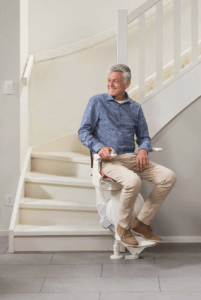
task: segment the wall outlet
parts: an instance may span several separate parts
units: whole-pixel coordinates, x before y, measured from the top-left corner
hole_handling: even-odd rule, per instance
[[[5,205],[6,206],[12,206],[10,207],[14,206],[14,195],[12,194],[6,194]]]

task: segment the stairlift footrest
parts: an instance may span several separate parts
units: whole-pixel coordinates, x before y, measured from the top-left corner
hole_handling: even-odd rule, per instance
[[[131,255],[127,255],[126,254],[125,259],[139,259],[140,257],[140,253],[146,248],[144,247],[135,248],[133,247],[127,247],[128,251],[132,254]]]
[[[125,259],[139,259],[139,254],[135,254],[137,255],[127,255],[126,254]]]

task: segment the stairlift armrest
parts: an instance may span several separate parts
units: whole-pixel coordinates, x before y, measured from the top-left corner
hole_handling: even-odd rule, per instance
[[[98,154],[94,154],[93,161],[93,171],[92,182],[95,186],[100,187],[100,182],[104,175],[101,172],[100,164],[101,160],[101,158]],[[112,151],[111,152],[110,151],[111,157],[115,157],[117,155],[116,152]]]
[[[103,177],[103,174],[101,174],[100,167],[101,158],[98,154],[94,154],[93,161],[93,172],[92,181],[93,185],[98,186],[96,187],[100,187],[100,181]]]
[[[163,148],[160,148],[154,147],[148,152],[158,152],[163,150]]]
[[[99,154],[94,154],[94,160],[96,160],[100,159],[101,161],[101,158]],[[112,157],[118,156],[116,155],[118,154],[114,151],[110,151],[111,158]]]

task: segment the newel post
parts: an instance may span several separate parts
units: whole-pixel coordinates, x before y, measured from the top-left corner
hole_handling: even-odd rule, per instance
[[[117,32],[117,61],[118,65],[120,63],[127,64],[128,56],[128,42],[127,17],[127,9],[118,9],[118,13]]]

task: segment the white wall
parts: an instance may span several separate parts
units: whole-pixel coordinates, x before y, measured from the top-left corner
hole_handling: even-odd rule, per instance
[[[0,187],[0,195],[1,229],[8,229],[12,208],[13,207],[5,207],[4,203],[6,194],[11,194],[15,195],[20,173],[20,59],[19,61],[20,53],[20,47],[19,43],[20,39],[19,20],[19,0],[14,1],[10,0],[5,1],[1,1],[1,46],[0,44],[1,51],[1,89],[3,84],[4,80],[12,80],[14,84],[14,91],[13,95],[4,95],[2,89],[1,90],[1,114],[0,118],[1,122],[0,141],[1,160]]]
[[[201,168],[200,169],[201,161],[200,149],[201,147],[200,136],[201,122],[200,124],[201,96],[175,118],[153,138],[152,145],[156,147],[162,147],[164,151],[157,153],[150,153],[150,159],[173,170],[177,176],[177,181],[175,186],[163,204],[160,210],[152,222],[153,227],[157,233],[163,236],[180,236],[191,237],[196,236],[200,237],[201,233],[200,232],[201,192],[200,188]],[[143,182],[142,193],[145,200],[153,186],[147,182]]]
[[[30,145],[35,145],[46,142],[77,130],[80,124],[83,113],[90,96],[107,91],[106,87],[107,71],[109,65],[116,63],[116,37],[105,42],[85,50],[60,58],[42,62],[35,64],[31,78],[30,85],[29,101],[30,105],[30,122],[29,141]],[[30,1],[30,21],[29,25],[30,29],[30,50],[34,45],[44,50],[48,48],[48,43],[55,43],[59,46],[65,46],[64,42],[68,44],[71,40],[66,38],[63,33],[63,45],[61,40],[57,43],[56,41],[58,37],[54,31],[52,33],[52,20],[47,12],[55,10],[55,19],[57,19],[57,33],[61,30],[60,25],[70,36],[75,31],[76,24],[69,29],[64,27],[69,22],[64,20],[60,5],[56,9],[54,0],[49,2],[49,6],[46,5],[46,1],[41,0],[37,7],[38,1],[34,2]],[[147,77],[155,72],[155,16],[150,16],[146,21],[146,42],[147,46],[146,57],[146,71]],[[173,7],[171,2],[166,7],[164,11],[164,64],[172,60],[173,56]],[[131,88],[138,84],[138,29],[136,24],[129,31],[129,65],[132,71],[132,81]],[[186,50],[190,45],[190,0],[182,0],[182,51]],[[81,10],[74,8],[74,15],[80,16],[79,26],[85,26],[85,22],[82,18]],[[116,10],[119,5],[113,6],[113,26],[116,22]],[[101,20],[97,19],[100,27],[105,26]],[[112,12],[112,6],[105,6],[105,10],[110,9]],[[59,1],[58,4],[67,5],[65,1]],[[37,29],[41,25],[41,36]],[[36,31],[32,30],[36,23]],[[61,19],[57,18],[61,12]],[[51,38],[49,31],[46,27],[50,28]],[[93,6],[89,8],[90,13]],[[37,23],[35,20],[38,15]]]
[[[21,18],[21,25],[20,22],[20,13],[22,16],[27,7],[27,0],[0,0],[1,14],[1,39],[0,50],[1,54],[0,69],[0,129],[0,235],[2,230],[8,229],[12,212],[12,207],[5,207],[5,194],[12,194],[15,196],[21,170],[21,152],[20,148],[23,146],[23,154],[26,150],[25,149],[28,145],[28,139],[23,139],[23,144],[20,137],[20,129],[22,118],[21,101],[24,102],[24,98],[21,99],[21,75],[23,71],[28,51],[28,44],[26,44],[26,31],[25,24]],[[2,88],[3,82],[6,80],[12,80],[14,85],[14,90],[12,95],[4,95]]]
[[[145,0],[95,0],[84,0],[86,1],[78,0],[29,0],[29,32],[30,38],[29,49],[29,53],[35,53],[52,49],[68,45],[89,37],[108,29],[116,25],[117,15],[117,8],[126,8],[130,12],[137,7],[147,1]]]

